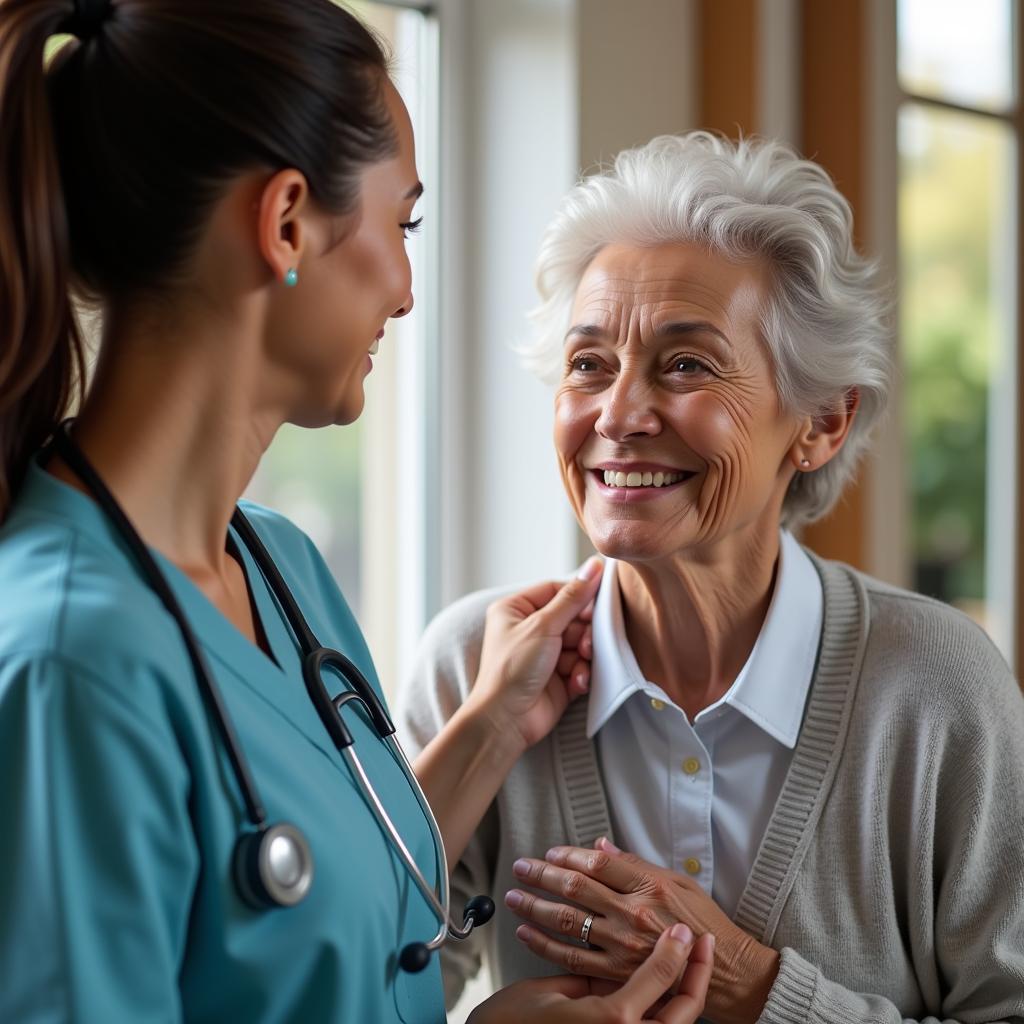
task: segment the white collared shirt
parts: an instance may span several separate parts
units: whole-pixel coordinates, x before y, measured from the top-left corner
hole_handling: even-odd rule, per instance
[[[660,687],[644,678],[627,639],[615,561],[607,561],[593,619],[594,656],[586,733],[596,739],[598,756],[617,845],[652,862],[692,876],[730,916],[736,910],[791,760],[815,667],[823,617],[823,590],[817,571],[794,537],[783,531],[776,582],[768,613],[751,654],[729,691],[690,722]]]

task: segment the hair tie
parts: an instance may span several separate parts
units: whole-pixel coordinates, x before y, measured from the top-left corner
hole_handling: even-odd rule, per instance
[[[87,41],[96,35],[114,10],[112,0],[74,0],[74,12],[64,24],[62,31],[75,36],[82,41]]]

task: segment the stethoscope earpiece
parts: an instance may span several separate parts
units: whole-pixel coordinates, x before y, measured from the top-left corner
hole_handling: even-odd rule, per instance
[[[244,901],[255,909],[268,909],[276,907],[291,907],[301,902],[311,887],[314,871],[312,854],[306,837],[295,827],[285,822],[244,834],[237,842],[234,857],[234,871],[237,888]]]
[[[495,912],[495,905],[493,900],[487,896],[482,894],[473,897],[468,901],[464,910],[464,916],[463,923],[464,927],[478,927],[487,923],[493,916]]]
[[[405,973],[419,973],[430,963],[431,952],[427,944],[423,942],[415,942],[407,945],[402,949],[399,959],[399,965]]]
[[[465,938],[476,927],[487,923],[492,917],[495,911],[494,901],[488,896],[481,894],[471,898],[465,906],[463,918],[463,934],[458,937]],[[432,951],[429,943],[415,942],[407,945],[402,949],[399,959],[399,966],[407,973],[419,973],[428,965]]]

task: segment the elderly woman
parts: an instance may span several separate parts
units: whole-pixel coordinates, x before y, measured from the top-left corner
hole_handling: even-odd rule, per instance
[[[622,153],[609,174],[588,179],[571,191],[545,238],[540,257],[539,339],[529,361],[557,383],[555,443],[567,494],[582,527],[607,562],[592,620],[593,671],[587,696],[574,702],[550,735],[524,752],[457,867],[461,892],[491,891],[505,906],[479,947],[500,984],[536,973],[545,964],[597,977],[625,979],[670,920],[718,941],[706,1016],[720,1022],[1024,1021],[1024,701],[1006,665],[981,630],[947,606],[891,587],[804,550],[790,531],[825,514],[837,500],[883,410],[892,371],[883,300],[872,269],[852,249],[850,209],[823,171],[777,144],[727,141],[697,132]],[[467,597],[434,622],[403,700],[405,731],[422,747],[456,711],[476,674],[490,593]],[[448,959],[450,999],[476,964],[464,950]]]

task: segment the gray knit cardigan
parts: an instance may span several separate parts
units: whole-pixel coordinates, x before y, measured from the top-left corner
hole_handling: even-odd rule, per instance
[[[734,919],[745,931],[781,952],[781,967],[761,1020],[767,1022],[1024,1022],[1024,700],[1007,666],[985,635],[963,615],[937,602],[884,585],[844,566],[814,559],[824,586],[824,618],[818,661],[793,759]],[[498,908],[495,919],[471,941],[446,945],[444,964],[449,1007],[484,958],[497,985],[556,971],[524,948],[513,935],[517,921],[502,901],[515,882],[510,865],[519,856],[540,856],[555,844],[590,845],[600,834],[614,838],[594,744],[585,734],[586,701],[573,704],[551,735],[526,753],[514,768],[457,867],[453,883],[454,910],[475,893],[491,893]],[[465,697],[477,672],[486,607],[498,592],[472,594],[438,616],[424,637],[415,673],[398,698],[399,735],[413,754],[435,735]]]

